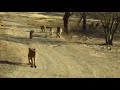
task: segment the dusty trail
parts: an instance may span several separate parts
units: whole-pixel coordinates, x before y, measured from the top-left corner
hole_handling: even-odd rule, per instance
[[[16,46],[14,47],[20,47],[21,49],[22,55],[22,64],[12,73],[8,75],[8,77],[13,78],[73,78],[71,77],[80,78],[88,78],[93,77],[91,78],[110,77],[120,77],[120,68],[119,57],[113,56],[118,59],[110,58],[112,57],[111,54],[98,51],[92,48],[95,47],[96,49],[96,46],[91,46],[84,44],[80,44],[67,42],[64,38],[60,39],[55,38],[55,34],[51,37],[46,37],[46,33],[42,33],[38,32],[41,30],[37,27],[31,27],[23,24],[15,23],[17,22],[4,21],[5,24],[6,22],[6,28],[8,36],[7,38],[0,38],[12,43],[16,43]],[[37,52],[38,54],[36,62],[37,68],[31,68],[28,64],[27,66],[28,60],[27,61],[28,48],[31,47],[38,49],[37,50]],[[29,38],[29,32],[30,30],[34,30],[35,32],[35,36],[31,41]]]
[[[70,45],[66,43],[66,45],[65,45],[60,42],[64,41],[64,40],[52,38],[42,38],[36,37],[31,40],[27,39],[28,37],[29,39],[29,33],[24,31],[30,31],[29,30],[29,28],[25,29],[27,28],[20,28],[16,30],[13,30],[12,32],[14,36],[22,35],[20,36],[26,40],[20,40],[21,44],[23,41],[24,43],[27,47],[32,47],[37,49],[38,54],[36,64],[37,64],[37,68],[32,68],[28,66],[27,65],[28,61],[26,60],[27,56],[24,58],[25,60],[23,60],[24,62],[22,63],[26,63],[26,66],[19,66],[19,68],[10,75],[10,77],[15,78],[27,78],[48,77],[79,77],[79,76],[81,72],[81,66],[75,61],[70,59],[76,59],[73,54],[73,52],[69,52],[68,54],[68,50],[72,49],[71,50],[71,51],[74,50],[74,46]],[[42,40],[38,42],[34,40],[38,40]],[[59,43],[54,42],[55,39]],[[19,41],[19,37],[17,40]],[[24,49],[27,50],[27,49],[28,48]],[[13,28],[12,26],[11,29]],[[76,50],[75,52],[77,52]],[[19,32],[19,35],[18,34]],[[70,55],[72,56],[69,56]]]

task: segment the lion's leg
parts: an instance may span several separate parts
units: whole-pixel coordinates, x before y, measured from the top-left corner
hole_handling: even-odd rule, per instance
[[[56,37],[57,38],[59,36],[57,32]]]
[[[34,59],[34,66],[36,69],[35,60],[35,56]]]
[[[44,27],[44,33],[46,29]]]
[[[31,57],[31,67],[33,67],[33,59]]]
[[[60,34],[58,35],[59,37],[60,39]]]
[[[30,62],[30,57],[28,57],[28,63],[29,61],[28,65],[32,64]]]

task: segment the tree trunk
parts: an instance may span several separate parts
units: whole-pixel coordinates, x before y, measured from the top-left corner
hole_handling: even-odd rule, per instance
[[[68,19],[64,19],[64,32],[68,33]]]
[[[83,32],[86,32],[86,14],[87,13],[83,12]]]
[[[113,42],[112,38],[110,41],[109,39],[108,45],[113,45],[113,44],[112,40]]]
[[[113,45],[113,41],[112,43],[113,39],[112,35],[107,33],[105,36],[106,41],[106,45]]]
[[[68,34],[68,24],[69,16],[69,12],[66,12],[63,18],[64,24],[64,32]]]
[[[113,41],[112,43],[113,39],[112,34],[110,32],[109,39],[109,45],[113,45]]]
[[[108,38],[106,33],[105,36],[106,46],[108,43]]]

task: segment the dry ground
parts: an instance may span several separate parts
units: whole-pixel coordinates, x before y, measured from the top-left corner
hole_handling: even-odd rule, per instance
[[[3,26],[0,26],[0,77],[3,78],[119,78],[120,76],[120,44],[117,40],[115,43],[116,46],[112,46],[110,51],[106,46],[104,46],[96,45],[104,42],[104,39],[94,38],[90,38],[86,39],[85,37],[79,38],[73,37],[72,40],[66,39],[63,36],[61,39],[55,38],[56,27],[55,29],[54,27],[54,35],[52,36],[49,35],[49,30],[45,33],[41,33],[40,25],[46,25],[51,26],[51,25],[55,27],[58,25],[62,26],[62,13],[55,13],[56,16],[54,16],[54,13],[49,13],[49,14],[41,12],[37,13],[30,13],[5,12],[1,12],[0,15]],[[37,68],[31,68],[28,64],[27,66],[28,61],[27,59],[28,49],[29,47],[33,47],[37,49],[38,56],[37,57],[37,63],[36,61]],[[31,30],[35,30],[34,37],[31,41],[29,38],[29,32]],[[90,43],[88,44],[85,43]]]

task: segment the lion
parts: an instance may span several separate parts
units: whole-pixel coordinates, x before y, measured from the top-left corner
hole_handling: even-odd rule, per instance
[[[27,48],[29,49],[28,56],[28,61],[29,61],[28,65],[32,64],[31,65],[32,68],[34,65],[35,69],[37,66],[35,65],[36,57],[36,49],[34,48]]]
[[[50,35],[53,35],[53,27],[50,27]]]
[[[62,30],[62,28],[61,27],[57,27],[56,37],[57,37],[61,38]]]
[[[41,26],[42,33],[43,32],[45,32],[46,28],[46,26]]]
[[[97,28],[100,24],[101,23],[96,23],[95,28]]]
[[[32,29],[30,32],[30,39],[32,39],[34,31]]]

